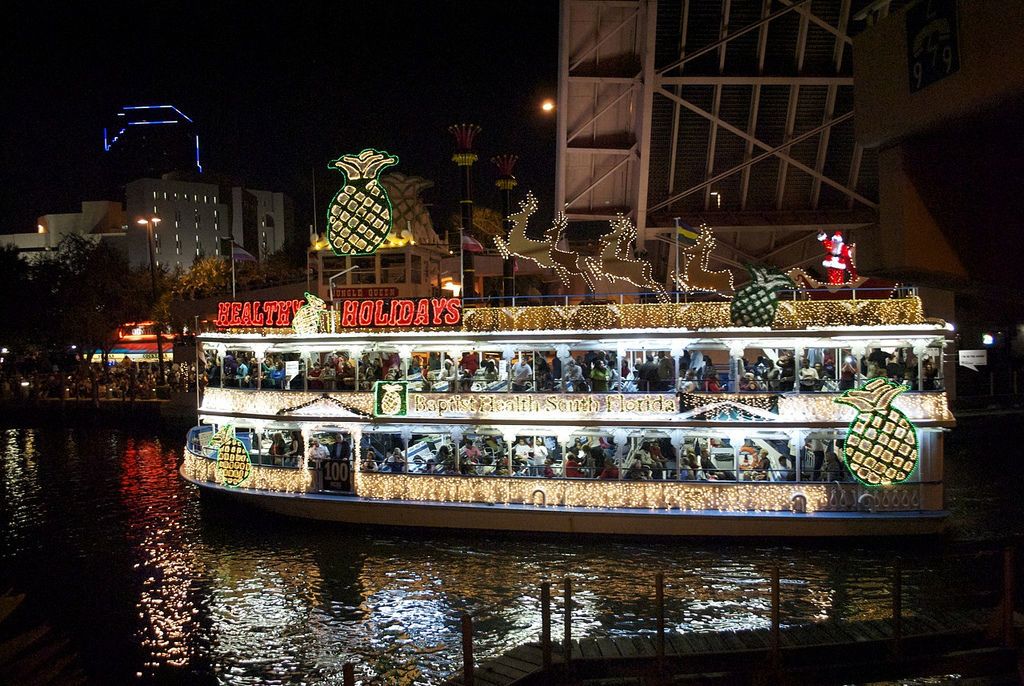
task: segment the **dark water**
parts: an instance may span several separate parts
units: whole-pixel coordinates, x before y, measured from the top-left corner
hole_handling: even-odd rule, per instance
[[[988,538],[1022,530],[1020,454],[1011,447],[1012,420],[962,426],[947,441],[948,502],[954,514],[948,540],[775,543],[759,541],[754,523],[750,541],[639,541],[387,531],[282,520],[199,502],[195,489],[181,482],[176,471],[185,430],[129,431],[95,428],[24,428],[0,430],[0,584],[29,594],[27,611],[64,634],[78,651],[85,670],[96,683],[153,682],[162,683],[297,684],[340,683],[342,663],[355,660],[364,683],[434,683],[458,666],[460,613],[475,614],[479,657],[536,637],[540,624],[537,583],[570,575],[576,584],[575,636],[652,631],[653,576],[665,570],[670,627],[698,630],[767,625],[769,613],[769,569],[776,561],[782,565],[785,622],[803,622],[835,617],[879,618],[889,613],[891,564],[897,553],[907,559],[906,607],[932,609],[965,603],[972,592],[997,579],[995,560],[943,558],[957,540]]]

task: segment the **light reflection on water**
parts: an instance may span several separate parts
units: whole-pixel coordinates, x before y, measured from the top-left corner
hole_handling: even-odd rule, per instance
[[[562,636],[562,578],[571,577],[574,590],[574,636],[631,634],[654,631],[654,574],[665,571],[668,628],[691,631],[768,626],[771,567],[781,567],[784,621],[795,623],[838,618],[869,619],[889,615],[889,581],[894,554],[925,554],[928,545],[806,544],[663,542],[361,530],[265,517],[251,511],[200,504],[192,487],[177,478],[180,435],[132,434],[91,427],[87,429],[15,429],[3,431],[0,470],[0,581],[29,593],[35,613],[67,633],[98,683],[122,682],[134,676],[163,683],[338,683],[343,662],[351,660],[366,683],[433,683],[458,667],[460,614],[474,614],[477,656],[483,658],[536,637],[540,630],[539,583],[552,579],[553,635]],[[941,608],[957,600],[956,585],[965,573],[979,573],[977,566],[907,567],[905,607]],[[968,475],[969,493],[950,487],[951,498],[983,503],[988,496]]]

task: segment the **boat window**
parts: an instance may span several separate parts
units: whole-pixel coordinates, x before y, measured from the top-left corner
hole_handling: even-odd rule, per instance
[[[507,378],[500,373],[503,368],[501,352],[496,351],[474,351],[464,353],[460,365],[460,374],[462,378],[462,390],[466,391],[490,393],[505,392],[508,388]]]
[[[250,434],[252,438],[250,453],[251,461],[256,465],[298,468],[305,448],[301,434],[298,430],[278,429],[265,429],[259,433],[254,430]]]
[[[665,392],[672,391],[675,387],[675,361],[669,349],[657,350],[650,350],[628,349],[623,359],[621,371],[626,380],[625,386],[626,392]]]
[[[251,351],[236,349],[226,351],[222,361],[221,379],[223,387],[246,388],[256,388],[257,373],[253,369],[256,363]]]
[[[855,480],[842,459],[843,441],[839,434],[832,432],[815,432],[808,435],[801,450],[799,469],[802,481],[831,482],[851,482]]]
[[[352,445],[350,433],[341,431],[316,431],[311,433],[311,439],[316,439],[318,444],[324,448],[314,455],[312,448],[308,456],[311,468],[317,465],[313,461],[320,459],[327,459],[348,461],[351,459]]]
[[[617,364],[615,351],[587,349],[570,349],[570,359],[560,360],[554,374],[560,375],[567,392],[619,392],[623,387],[619,365]]]
[[[517,435],[511,449],[512,471],[515,476],[547,477],[562,476],[562,458],[561,449],[555,437],[530,433]]]
[[[795,465],[790,450],[789,439],[784,436],[771,437],[761,436],[751,436],[743,439],[737,450],[737,477],[743,481],[795,481]]]
[[[425,375],[429,373],[429,361],[430,354],[425,352],[414,352],[410,357],[407,368],[406,379],[409,383],[408,387],[410,391],[422,391],[426,390],[424,381]]]
[[[360,443],[360,471],[368,472],[403,473],[407,470],[404,446],[401,434],[386,432],[368,432],[363,434]]]
[[[736,448],[733,447],[731,439],[727,437],[714,435],[708,436],[702,435],[685,439],[683,450],[686,460],[692,466],[695,462],[698,468],[696,475],[696,480],[721,481],[736,481]]]
[[[676,480],[680,475],[678,467],[676,451],[668,434],[661,431],[648,430],[635,432],[629,436],[625,449],[625,455],[622,466],[624,470],[623,478],[627,480]]]
[[[462,440],[458,451],[458,473],[471,476],[506,476],[510,475],[509,455],[503,438],[500,433],[495,431],[489,432],[481,428],[475,431],[463,434]]]
[[[617,479],[621,477],[620,465],[622,457],[614,440],[609,432],[597,430],[590,430],[572,433],[565,451],[563,474],[570,478],[590,478]]]
[[[920,382],[921,382],[920,389],[924,391],[938,391],[944,389],[944,384],[942,358],[942,352],[941,347],[928,347],[921,359]]]
[[[355,367],[347,351],[337,351],[313,354],[313,365],[310,370],[308,386],[309,390],[340,391],[350,391],[354,390]]]
[[[278,390],[306,390],[305,382],[306,362],[299,352],[285,352],[283,353],[268,353],[260,367],[260,388]]]
[[[413,434],[409,442],[407,453],[407,472],[417,474],[457,474],[456,455],[455,447],[452,443],[451,436],[447,434],[431,433],[427,434]]]

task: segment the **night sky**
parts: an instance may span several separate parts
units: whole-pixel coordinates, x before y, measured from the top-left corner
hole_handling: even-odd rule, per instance
[[[367,147],[383,148],[402,158],[396,170],[436,181],[425,199],[436,204],[435,223],[457,208],[459,187],[448,124],[467,121],[484,128],[477,140],[476,202],[499,208],[491,155],[518,153],[520,190],[533,189],[549,213],[554,184],[555,118],[539,111],[540,100],[557,95],[558,6],[551,2],[423,2],[241,3],[29,3],[7,11],[3,55],[2,129],[5,177],[0,202],[0,232],[32,231],[40,214],[78,210],[90,177],[102,153],[102,130],[117,109],[130,104],[174,104],[196,121],[203,145],[204,170],[242,179],[249,187],[286,192],[296,201],[296,223],[304,228],[312,218],[312,169],[316,168],[318,221],[341,176],[326,169],[329,159]]]

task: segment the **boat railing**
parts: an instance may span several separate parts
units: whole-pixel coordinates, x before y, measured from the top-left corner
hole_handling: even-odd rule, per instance
[[[664,301],[662,294],[649,291],[623,291],[602,293],[546,294],[530,294],[506,296],[466,297],[462,299],[464,307],[468,309],[506,306],[595,305],[638,303],[656,304]],[[784,289],[777,292],[779,299],[792,301],[822,299],[844,298],[854,300],[898,299],[918,296],[917,286],[898,285],[892,286],[813,288]],[[695,291],[669,291],[664,294],[674,303],[706,302],[727,302],[730,298],[717,292]]]

